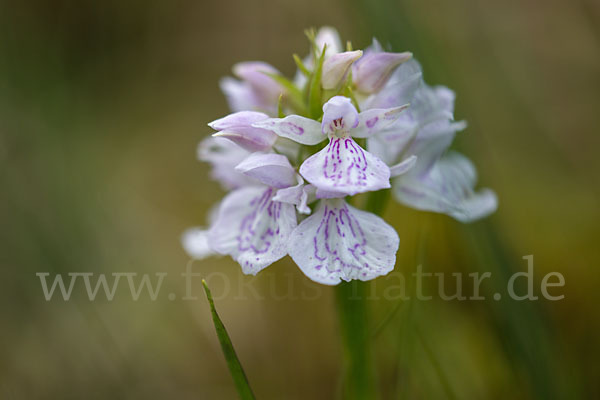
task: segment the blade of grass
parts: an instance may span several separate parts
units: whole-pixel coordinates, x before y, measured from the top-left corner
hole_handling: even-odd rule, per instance
[[[211,292],[205,280],[202,280],[206,296],[210,305],[212,317],[218,338],[230,372],[235,384],[239,397],[243,400],[254,400],[255,398],[241,364],[237,356],[230,338],[216,310]]]

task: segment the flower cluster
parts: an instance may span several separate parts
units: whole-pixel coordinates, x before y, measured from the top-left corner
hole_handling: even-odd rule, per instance
[[[488,189],[475,192],[476,171],[469,159],[448,149],[456,133],[466,127],[466,123],[453,121],[454,93],[446,87],[429,87],[423,80],[420,66],[409,53],[386,53],[377,41],[363,51],[343,48],[337,32],[331,28],[323,28],[317,32],[308,32],[312,51],[303,59],[293,56],[299,69],[293,81],[286,79],[274,67],[262,62],[243,62],[233,67],[236,78],[224,78],[220,84],[234,113],[207,124],[217,132],[200,143],[198,159],[212,164],[212,175],[229,192],[211,214],[209,229],[192,228],[183,235],[183,246],[192,257],[201,258],[214,254],[229,255],[239,263],[244,273],[255,274],[288,254],[308,278],[320,283],[332,285],[355,279],[368,280],[389,273],[394,267],[399,238],[395,230],[377,215],[352,206],[357,194],[391,189],[394,199],[409,207],[446,214],[462,222],[469,222],[492,213],[497,207],[496,195]]]

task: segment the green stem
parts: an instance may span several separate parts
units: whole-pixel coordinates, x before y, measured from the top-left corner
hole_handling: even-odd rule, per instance
[[[377,398],[375,380],[372,366],[371,347],[368,322],[368,311],[366,301],[368,287],[366,282],[356,281],[342,283],[336,287],[336,292],[343,346],[343,400],[369,400]]]
[[[341,334],[343,345],[343,398],[349,400],[372,400],[379,398],[377,387],[371,348],[371,332],[369,324],[369,314],[367,305],[368,283],[360,281],[343,282],[336,287],[336,297],[338,308]],[[389,190],[369,193],[365,209],[378,215],[382,214],[389,196]]]

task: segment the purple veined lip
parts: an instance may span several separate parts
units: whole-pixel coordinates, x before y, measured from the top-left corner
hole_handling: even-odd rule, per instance
[[[363,150],[350,139],[334,138],[328,149],[330,156],[326,158],[323,167],[323,176],[331,181],[333,186],[358,184],[356,185],[365,185],[364,181],[367,177],[364,171],[366,171],[368,164]],[[350,155],[345,157],[351,160],[345,171],[341,169],[343,162],[341,149],[341,141],[344,140],[344,146],[342,151]],[[358,171],[354,180],[352,176],[354,171]],[[343,180],[345,174],[345,182]]]
[[[317,197],[321,198],[344,197],[332,195],[334,193],[352,195],[366,191],[390,187],[389,178],[389,168],[385,163],[362,148],[351,137],[331,137],[328,146],[305,161],[300,168],[300,173],[305,179],[318,188]]]
[[[365,246],[367,246],[367,241],[363,231],[359,223],[344,203],[342,208],[327,205],[324,205],[323,217],[313,239],[313,256],[321,262],[328,260],[332,261],[332,266],[340,264],[344,268],[360,268],[361,265],[352,265],[342,260],[341,253],[347,252],[351,254],[356,262],[360,264],[359,257],[366,254]],[[337,237],[344,240],[333,241],[334,247],[331,246],[330,241],[333,235],[337,235]],[[320,269],[324,264],[320,264],[316,269]]]

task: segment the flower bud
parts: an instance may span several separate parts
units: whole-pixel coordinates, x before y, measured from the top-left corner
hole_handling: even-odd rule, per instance
[[[323,49],[324,45],[327,45],[325,59],[335,54],[342,52],[342,44],[338,33],[336,29],[331,27],[321,27],[316,35],[315,42],[318,50]]]
[[[268,130],[251,126],[252,124],[260,121],[269,118],[267,115],[259,112],[245,111],[232,114],[207,124],[212,128],[219,131],[212,136],[225,138],[230,140],[247,150],[252,152],[259,151],[264,151],[270,149],[278,137],[275,133]]]
[[[401,53],[373,52],[368,52],[359,60],[353,66],[353,80],[358,91],[365,93],[373,93],[381,90],[388,80],[395,69],[402,63],[408,60],[412,57],[412,53],[407,52]]]
[[[279,74],[279,71],[270,65],[266,63],[258,61],[252,61],[250,62],[244,62],[236,64],[233,68],[234,74],[241,79],[249,84],[260,98],[266,101],[271,100],[276,102],[283,89],[274,79],[266,74]]]
[[[345,79],[352,64],[361,57],[363,53],[360,49],[356,51],[352,51],[335,54],[325,60],[323,66],[322,78],[321,82],[323,89],[335,89]]]

